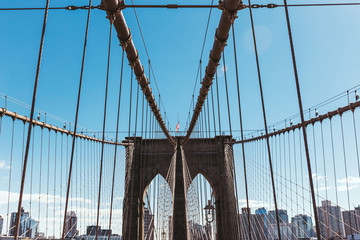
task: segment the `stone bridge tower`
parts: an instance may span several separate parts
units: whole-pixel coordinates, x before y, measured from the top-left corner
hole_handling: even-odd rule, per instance
[[[126,147],[126,164],[125,187],[125,194],[123,206],[123,240],[142,240],[144,233],[143,225],[144,207],[144,199],[147,188],[153,179],[159,174],[166,179],[167,174],[172,161],[175,157],[173,176],[171,176],[172,181],[168,182],[173,193],[173,235],[173,240],[186,240],[189,238],[188,233],[188,226],[186,212],[186,195],[189,185],[185,183],[185,165],[187,165],[191,181],[199,174],[203,175],[211,185],[215,195],[216,221],[216,226],[217,232],[216,239],[221,240],[229,239],[234,240],[238,239],[238,221],[234,188],[233,163],[233,139],[229,136],[216,136],[215,138],[203,139],[189,139],[185,146],[180,146],[181,138],[177,138],[177,146],[171,145],[167,139],[143,139],[138,137],[128,139],[132,144]]]

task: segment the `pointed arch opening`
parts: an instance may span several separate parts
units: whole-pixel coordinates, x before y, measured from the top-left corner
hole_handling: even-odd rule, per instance
[[[191,240],[196,239],[215,239],[216,233],[216,220],[215,197],[215,193],[213,188],[207,178],[203,174],[199,173],[193,178],[192,182],[187,191],[187,214],[189,226],[189,236]],[[214,207],[214,209],[209,211],[204,210],[205,207]]]
[[[157,174],[146,187],[144,193],[144,213],[143,217],[144,229],[144,240],[152,240],[169,239],[170,233],[170,224],[172,213],[173,204],[172,203],[172,192],[168,183],[161,174]]]

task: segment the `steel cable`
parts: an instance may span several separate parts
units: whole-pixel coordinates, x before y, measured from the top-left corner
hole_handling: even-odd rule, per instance
[[[312,176],[312,171],[311,167],[309,150],[307,136],[306,127],[304,123],[305,122],[301,96],[300,87],[297,69],[294,46],[290,21],[288,9],[287,4],[287,0],[284,0],[285,12],[288,32],[289,40],[291,51],[293,67],[297,93],[299,107],[302,126],[304,144],[307,164],[308,170],[308,176],[311,190],[311,194],[313,205],[314,216],[316,225],[316,230],[318,239],[320,239],[320,233],[319,220],[316,207],[316,201],[315,197],[314,186]]]
[[[233,47],[234,53],[234,58],[236,74],[237,91],[238,101],[239,114],[239,118],[241,133],[241,138],[242,140],[244,136],[243,131],[242,112],[241,110],[240,91],[239,81],[238,70],[237,56],[236,49],[236,44],[234,28],[234,24],[232,24]],[[247,175],[246,168],[245,151],[245,147],[243,142],[242,145],[242,149],[243,163],[244,171],[245,189],[247,206],[248,210],[247,211],[248,224],[249,236],[249,240],[252,240],[251,233],[250,212],[249,199],[248,188]],[[237,186],[236,189],[236,199],[238,200]],[[235,168],[235,160],[234,162],[234,170]],[[236,181],[236,175],[234,175],[235,177],[235,183]],[[239,209],[237,213],[238,215],[239,213]],[[235,174],[235,169],[234,172]]]
[[[124,50],[123,48],[122,53],[121,67],[120,78],[119,92],[118,99],[117,117],[116,130],[115,143],[117,143],[118,139],[118,133],[120,118],[121,97],[122,85],[123,70],[124,54]],[[114,160],[113,175],[112,181],[111,200],[110,207],[109,226],[109,231],[111,228],[112,218],[113,203],[114,191],[115,176],[116,170],[116,163],[117,155],[116,157],[117,151],[117,144],[115,144]],[[108,239],[109,240],[110,240],[110,230],[109,232]]]
[[[73,140],[72,138],[71,152],[69,170],[68,178],[67,183],[67,189],[65,205],[64,214],[63,227],[61,239],[64,240],[65,237],[66,217],[68,206],[69,196],[70,192],[71,180],[72,171],[74,154],[75,143],[76,137],[76,133],[78,121],[78,117],[80,101],[82,85],[84,66],[86,50],[88,33],[89,24],[90,20],[91,6],[92,0],[89,0],[89,7],[87,16],[87,20],[85,33],[83,49],[82,62],[81,66],[79,83],[77,101],[76,111],[75,118],[74,131]]]
[[[37,68],[36,73],[34,87],[33,92],[31,109],[30,116],[30,123],[29,123],[27,139],[25,153],[23,166],[22,173],[20,191],[18,205],[17,214],[16,216],[14,240],[18,240],[18,233],[20,221],[20,215],[22,206],[23,192],[25,183],[26,171],[27,164],[30,144],[31,138],[32,124],[34,114],[35,104],[39,75],[41,60],[44,41],[46,25],[47,21],[48,12],[49,4],[49,0],[47,0],[46,3],[46,8],[45,10],[41,36],[39,52],[37,64]]]
[[[107,60],[107,73],[106,77],[105,96],[104,106],[103,125],[102,130],[103,130],[101,147],[100,164],[99,186],[97,204],[98,202],[97,211],[97,220],[96,229],[95,240],[98,240],[99,229],[99,219],[101,199],[102,180],[104,155],[105,136],[106,118],[107,107],[108,87],[109,74],[110,66],[111,46],[112,32],[113,22],[112,15],[110,15],[110,21],[109,28],[110,26],[109,35],[108,53]]]
[[[254,23],[253,19],[252,10],[253,9],[249,8],[251,25],[252,29],[252,33],[253,39],[254,49],[256,60],[257,71],[259,84],[259,88],[261,97],[261,102],[263,115],[264,125],[266,137],[266,141],[268,153],[268,157],[271,176],[271,179],[273,191],[273,196],[275,207],[276,214],[277,224],[278,233],[282,232],[280,230],[280,223],[276,197],[274,176],[272,162],[271,157],[271,153],[269,140],[266,115],[264,99],[262,85],[259,60],[258,56],[257,43],[256,39]],[[248,1],[249,5],[251,5],[251,1],[249,0]],[[279,234],[279,240],[281,240],[281,235]]]

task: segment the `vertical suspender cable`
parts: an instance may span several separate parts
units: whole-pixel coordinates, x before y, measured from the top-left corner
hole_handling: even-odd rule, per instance
[[[279,214],[278,211],[276,194],[273,169],[272,163],[270,146],[268,132],[266,116],[265,106],[263,93],[261,77],[259,61],[257,47],[257,46],[254,23],[253,18],[251,6],[249,9],[251,22],[253,39],[255,55],[256,59],[258,77],[259,83],[259,87],[261,98],[262,107],[263,113],[264,124],[266,137],[267,150],[268,150],[269,165],[271,174],[271,179],[273,191],[273,195],[275,208],[277,224],[277,227],[279,240],[281,240],[281,235]],[[248,1],[249,5],[251,5],[251,1],[249,0]]]
[[[11,143],[10,160],[9,178],[8,193],[7,211],[7,219],[6,228],[7,226],[6,234],[9,235],[9,231],[11,231],[11,228],[10,230],[8,229],[9,223],[8,225],[9,219],[9,209],[10,201],[11,185],[12,169],[13,155],[14,137],[14,136],[15,118],[13,118],[12,130],[11,137]]]
[[[121,96],[122,85],[123,69],[124,54],[124,50],[123,48],[122,53],[121,67],[120,80],[119,93],[118,102],[118,106],[116,130],[115,142],[114,161],[113,175],[112,182],[111,199],[110,208],[109,225],[109,231],[110,229],[111,229],[112,217],[113,204],[114,188],[116,169],[117,149],[119,122],[120,116]],[[108,236],[108,240],[110,240],[110,234],[111,236],[110,230]]]
[[[89,0],[89,8],[87,17],[87,21],[85,35],[83,50],[82,63],[81,67],[79,84],[78,93],[76,112],[75,119],[74,132],[73,130],[74,136],[72,140],[72,144],[70,162],[68,178],[67,183],[67,192],[66,197],[64,214],[63,227],[61,239],[64,240],[65,234],[66,219],[66,215],[68,207],[69,196],[71,183],[71,178],[73,162],[74,154],[75,142],[76,138],[75,137],[77,128],[78,116],[80,101],[82,83],[84,66],[86,49],[87,42],[88,30],[90,18],[91,6],[91,1],[93,0]]]
[[[134,66],[131,66],[131,75],[130,90],[130,98],[129,113],[129,117],[128,132],[128,138],[130,138],[131,121],[131,112],[132,108],[131,110],[132,104],[132,91],[133,83],[132,85],[133,79],[133,72],[132,67]]]
[[[138,111],[138,106],[139,90],[139,84],[137,87],[136,105],[135,118],[135,130],[134,135],[136,138],[137,131],[137,127]]]
[[[342,139],[343,151],[344,164],[345,170],[346,183],[347,193],[348,206],[349,212],[350,210],[350,200],[349,185],[348,180],[349,182],[347,166],[346,151],[345,145],[344,132],[343,123],[342,114],[340,114],[341,130]],[[349,222],[349,226],[351,234],[352,237],[353,235],[353,230],[351,220],[351,213],[350,211],[348,217]]]
[[[60,160],[61,164],[60,171],[60,197],[59,214],[59,233],[61,233],[61,218],[62,220],[61,213],[62,208],[63,192],[63,179],[62,181],[63,173],[63,135],[65,134],[61,133],[61,153]],[[40,203],[40,187],[39,189],[39,205]],[[39,178],[41,178],[40,176]],[[38,219],[40,219],[39,217]],[[40,206],[39,207],[40,209]]]
[[[42,176],[42,166],[43,150],[43,126],[41,129],[41,134],[40,151],[39,168],[39,188],[38,205],[38,219],[40,219],[41,206],[41,202],[40,200],[41,196],[41,192]]]
[[[301,95],[299,81],[295,56],[294,46],[292,36],[290,21],[287,3],[287,0],[284,0],[284,4],[287,23],[288,32],[290,45],[291,49],[292,58],[294,74],[295,78],[297,93],[300,112],[300,114],[302,125],[304,144],[305,150],[308,169],[308,175],[310,184],[313,207],[315,221],[315,225],[317,234],[317,238],[320,239],[321,235],[320,234],[320,225],[316,207],[316,201],[315,197],[314,186],[312,177],[312,173],[310,159],[307,136],[306,127],[304,124],[304,116]]]
[[[239,82],[238,73],[237,54],[236,53],[236,45],[234,29],[234,24],[232,24],[233,45],[234,51],[234,57],[236,73],[237,88],[238,98],[239,116],[241,135],[241,140],[245,139],[244,138],[243,132],[242,113],[241,109],[240,92]],[[252,238],[251,233],[250,214],[249,198],[248,193],[247,173],[246,168],[245,149],[244,142],[242,142],[242,150],[243,162],[244,170],[245,190],[246,194],[247,212],[248,226],[249,236],[249,240],[253,239]]]
[[[214,136],[216,136],[216,125],[215,110],[214,103],[213,88],[213,84],[210,89],[211,91],[212,107],[213,118],[214,132]]]
[[[109,73],[110,62],[111,48],[111,43],[112,29],[114,18],[113,20],[113,15],[110,15],[110,21],[109,42],[108,50],[107,69],[106,81],[105,92],[104,113],[103,119],[102,140],[101,146],[100,167],[99,185],[98,194],[97,216],[96,232],[95,239],[96,240],[98,239],[99,229],[99,222],[100,206],[101,196],[102,176],[103,163],[104,155],[105,135],[106,118],[107,104],[108,87]]]
[[[337,179],[336,168],[336,164],[334,146],[334,140],[333,133],[332,120],[333,119],[329,118],[330,122],[330,128],[331,138],[332,156],[333,163],[334,181],[335,186],[336,200],[336,205],[339,206],[338,194]],[[340,229],[340,220],[338,217],[337,220],[338,229]]]
[[[226,91],[227,103],[228,114],[229,122],[230,135],[232,135],[231,119],[229,103],[228,93],[228,89],[227,78],[226,72],[225,57],[224,53],[225,51],[222,52],[223,57],[223,61],[224,75]]]
[[[211,131],[210,118],[210,114],[209,99],[209,95],[206,100],[207,102],[207,114],[208,124],[209,138],[211,137],[210,134],[211,136]]]
[[[222,135],[221,130],[221,126],[220,111],[219,96],[218,81],[217,71],[216,70],[215,77],[216,75],[215,81],[216,79],[216,84],[217,100],[218,116],[219,129],[219,133],[220,137]]]
[[[133,70],[133,66],[131,66],[131,71],[130,88],[130,99],[129,112],[129,116],[128,133],[128,140],[130,143],[130,135],[131,123],[131,119],[132,95],[133,79],[133,75],[134,71]],[[132,208],[130,208],[130,217],[129,221],[130,223],[126,225],[128,228],[130,233],[132,221]],[[132,180],[131,187],[131,196],[133,196],[133,189],[134,187],[133,182]],[[132,177],[133,179],[133,174]]]
[[[18,240],[18,233],[20,222],[20,216],[22,204],[24,186],[25,184],[26,168],[28,159],[31,136],[33,118],[34,114],[36,97],[39,75],[42,53],[43,47],[47,20],[49,5],[49,0],[46,1],[46,6],[44,16],[40,45],[38,57],[37,67],[35,80],[33,92],[32,102],[30,115],[30,119],[28,129],[27,141],[26,144],[24,160],[22,172],[20,191],[16,219],[14,236],[14,240]]]
[[[48,234],[48,219],[49,221],[48,214],[49,208],[48,204],[49,194],[49,184],[50,166],[50,157],[51,147],[50,149],[51,143],[51,130],[48,129],[49,134],[48,139],[48,156],[47,175],[47,185],[46,192],[47,190],[46,197],[46,233],[45,231],[46,237],[50,236]]]
[[[54,150],[54,174],[53,191],[54,196],[53,203],[53,236],[55,236],[55,230],[56,208],[56,198],[55,200],[56,192],[56,181],[57,161],[57,131],[55,131],[55,136],[54,134],[55,139]],[[35,131],[34,132],[35,134]],[[31,181],[32,183],[32,180]],[[80,208],[81,210],[81,207]]]
[[[360,176],[360,167],[359,154],[358,143],[357,134],[357,130],[355,118],[355,112],[354,114],[355,109],[351,109],[352,113],[353,124],[354,130],[354,134],[356,150],[356,154],[358,166],[359,178]]]
[[[314,154],[315,166],[315,170],[318,175],[318,170],[317,157],[316,144],[315,129],[315,125],[314,123],[312,124],[313,128],[312,126],[313,140]],[[316,178],[317,197],[318,204],[320,202],[319,195],[319,191],[318,176]]]

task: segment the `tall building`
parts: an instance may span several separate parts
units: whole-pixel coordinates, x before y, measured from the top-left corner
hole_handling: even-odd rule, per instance
[[[250,214],[250,219],[251,235],[251,239],[265,239],[265,225],[264,216],[260,214]],[[242,208],[242,212],[239,216],[239,221],[241,228],[242,235],[241,235],[243,240],[247,240],[250,239],[249,232],[249,228],[248,213],[251,213],[249,208]]]
[[[287,215],[287,210],[282,209],[278,209],[279,219],[280,223],[289,223],[288,214]],[[268,223],[271,224],[277,224],[276,211],[269,211],[268,214]]]
[[[279,224],[281,235],[281,239],[292,239],[292,224],[290,223],[281,223]],[[273,224],[269,224],[268,227],[268,234],[267,239],[275,240],[279,240],[278,230],[277,223]]]
[[[0,236],[2,233],[3,225],[3,221],[4,221],[1,215],[0,217]]]
[[[342,213],[344,225],[345,235],[346,237],[349,236],[356,234],[360,234],[360,228],[359,223],[360,225],[359,219],[359,215],[357,215],[355,210],[352,210],[348,211],[343,211]]]
[[[121,236],[117,234],[113,234],[111,229],[101,229],[101,226],[89,225],[91,226],[87,226],[86,231],[86,235],[75,235],[77,236],[73,239],[80,240],[95,240],[96,238],[96,228],[98,231],[98,240],[123,240]],[[110,239],[109,238],[110,235]]]
[[[189,229],[189,236],[191,240],[200,240],[207,239],[211,240],[212,239],[211,224],[206,223],[205,226],[202,225],[194,222],[190,220],[188,223]]]
[[[147,240],[154,240],[154,231],[155,233],[154,224],[154,215],[150,213],[149,209],[145,207],[144,210],[144,239]]]
[[[77,234],[77,217],[75,212],[73,211],[71,211],[66,214],[65,232],[66,238],[74,238]]]
[[[317,209],[319,220],[322,224],[320,224],[320,236],[326,239],[333,237],[339,237],[337,236],[343,237],[344,235],[344,231],[342,221],[341,210],[339,206],[332,206],[331,201],[327,200],[325,200],[321,202],[322,206],[318,207],[317,208]]]
[[[261,215],[263,219],[264,223],[264,227],[265,237],[266,239],[267,233],[267,210],[264,208],[257,208],[259,209],[255,210],[255,214],[257,215]]]
[[[22,209],[21,207],[20,217],[19,222],[20,222],[19,227],[18,236],[33,238],[37,235],[39,222],[31,218],[29,212],[25,212],[23,207]],[[10,223],[10,228],[9,233],[10,237],[15,235],[15,230],[16,222],[17,212],[13,212],[12,214],[11,212]]]
[[[87,226],[86,235],[93,236],[97,235],[96,234],[96,228],[98,229],[98,232],[100,232],[101,228],[100,226],[97,227],[98,226],[90,225],[92,226]]]
[[[311,217],[303,214],[299,214],[291,218],[292,230],[293,236],[297,238],[298,239],[300,238],[309,239],[314,236],[313,230],[313,226]]]

